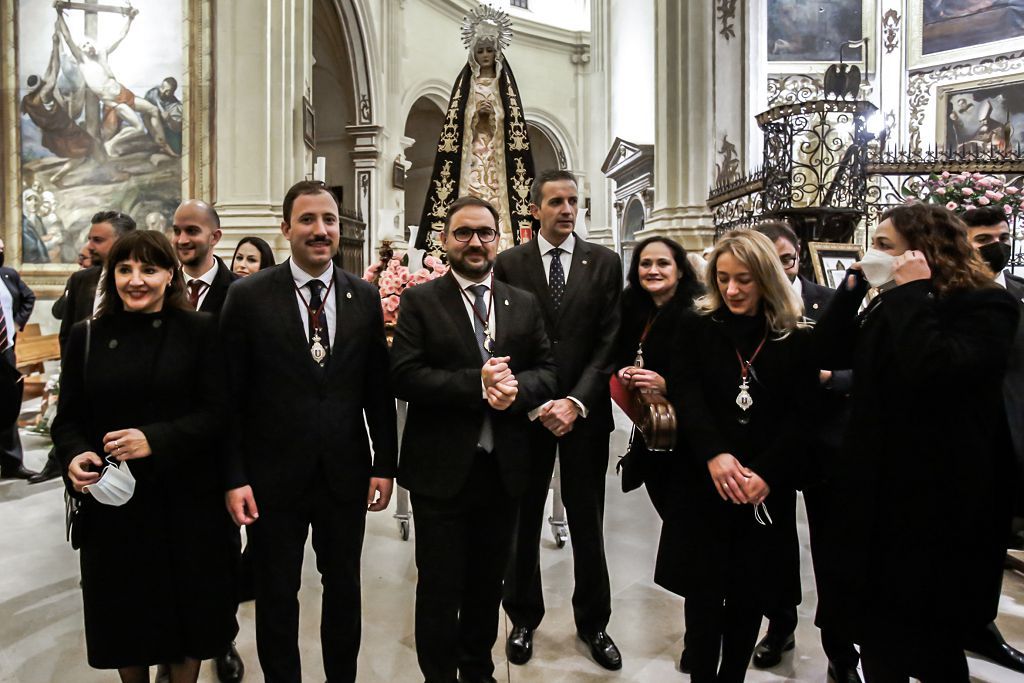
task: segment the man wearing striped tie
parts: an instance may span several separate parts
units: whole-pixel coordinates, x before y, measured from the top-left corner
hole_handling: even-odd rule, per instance
[[[3,314],[0,318],[0,352],[3,356],[2,362],[16,368],[16,360],[14,350],[14,343],[17,331],[23,328],[32,313],[36,297],[32,290],[25,285],[16,271],[12,268],[3,266],[4,243],[0,239],[0,276],[5,286],[0,288],[0,306]],[[0,479],[27,479],[37,473],[28,470],[23,463],[23,454],[17,428],[15,412],[15,423],[0,425]],[[17,380],[16,369],[14,373],[3,372],[4,392],[20,407],[22,384],[16,381],[13,390],[9,385],[11,380]]]
[[[228,288],[234,280],[238,279],[213,251],[222,236],[219,217],[216,210],[201,200],[190,199],[183,202],[176,210],[173,219],[173,243],[180,262],[187,287],[186,292],[189,301],[196,310],[218,314],[226,299]]]

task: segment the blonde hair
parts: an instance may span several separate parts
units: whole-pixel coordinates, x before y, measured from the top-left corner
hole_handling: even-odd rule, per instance
[[[752,230],[735,230],[726,234],[715,246],[709,257],[705,273],[706,293],[696,303],[697,312],[707,315],[725,306],[717,279],[717,261],[722,254],[728,252],[748,268],[761,294],[761,301],[768,325],[773,333],[783,336],[800,326],[803,306],[784,271],[772,241],[764,235]]]

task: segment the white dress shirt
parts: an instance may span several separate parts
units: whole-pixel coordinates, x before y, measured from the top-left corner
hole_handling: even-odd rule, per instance
[[[480,282],[471,281],[452,270],[452,274],[465,296],[462,297],[464,306],[472,326],[475,332],[476,320],[473,305],[477,295],[469,288],[478,284],[483,284],[488,287],[487,298],[490,302],[487,328],[491,339],[496,340],[497,333],[495,312],[496,308],[493,298],[493,274],[489,273],[487,277]]]
[[[796,293],[798,297],[802,298],[802,279],[798,276],[791,281],[791,285],[793,289]]]
[[[92,311],[94,316],[97,313],[102,299],[103,291],[102,293],[103,284],[105,281],[107,273],[105,264],[101,269],[101,271],[94,296],[93,306]],[[116,293],[111,293],[112,295],[116,295]]]
[[[324,307],[324,313],[327,323],[330,346],[333,351],[335,343],[337,320],[337,313],[336,292],[333,286],[328,293],[327,287],[331,286],[333,275],[333,263],[329,263],[325,271],[315,278],[296,265],[293,259],[289,258],[288,262],[294,283],[297,288],[295,294],[300,313],[305,339],[309,340],[309,311],[308,307],[311,293],[307,285],[312,279],[319,279],[325,285],[321,290],[321,296],[327,297]]]
[[[7,348],[13,348],[14,344],[14,339],[17,331],[14,318],[13,303],[13,296],[8,288],[5,284],[0,283],[0,304],[6,325],[7,341],[8,345]],[[0,350],[5,352],[6,348]]]
[[[200,293],[196,307],[197,310],[200,309],[215,279],[219,266],[217,259],[213,260],[213,267],[197,278],[192,277],[182,269],[183,274],[186,286],[186,297],[188,294],[188,287],[193,280],[199,280],[207,285],[201,288]]]
[[[1004,289],[1006,289],[1006,284],[1005,271],[1001,271],[995,276],[995,281],[998,285]]]
[[[563,253],[560,257],[560,261],[563,269],[565,283],[568,284],[569,274],[576,239],[574,234],[571,233],[558,248],[562,249]],[[553,256],[550,252],[556,247],[547,241],[538,231],[536,237],[541,255],[545,277],[548,281],[550,278],[550,269]]]

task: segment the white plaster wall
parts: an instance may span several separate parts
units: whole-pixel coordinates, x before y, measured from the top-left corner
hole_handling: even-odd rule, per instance
[[[606,0],[610,16],[609,65],[611,135],[636,143],[650,144],[655,141],[655,9],[653,0]]]

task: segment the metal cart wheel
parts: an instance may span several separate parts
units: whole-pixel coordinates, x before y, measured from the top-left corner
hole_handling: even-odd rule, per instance
[[[563,504],[560,486],[560,463],[556,460],[551,483],[550,485],[553,491],[552,508],[552,514],[548,520],[556,545],[559,549],[564,548],[569,537],[569,531],[564,503]]]
[[[410,533],[410,521],[407,519],[401,519],[399,522],[399,527],[401,539],[404,541],[408,541]]]
[[[552,534],[554,538],[556,545],[559,549],[564,548],[569,536],[568,525],[563,521],[557,520],[553,517],[549,517],[548,521],[550,525]]]

